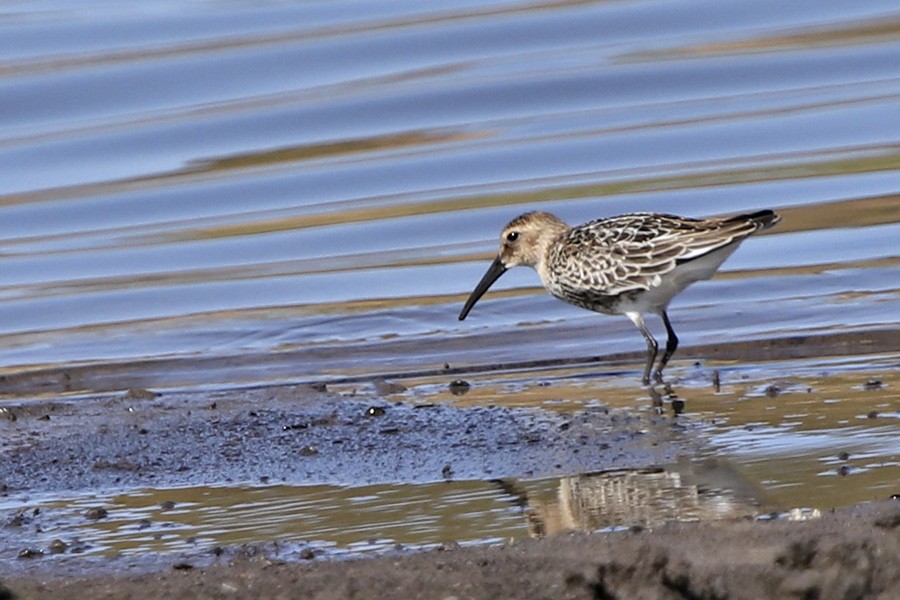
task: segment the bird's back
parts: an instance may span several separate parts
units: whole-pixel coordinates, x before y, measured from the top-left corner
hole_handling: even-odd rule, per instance
[[[659,310],[665,307],[673,296],[695,281],[709,278],[747,236],[774,225],[780,219],[774,212],[768,210],[726,218],[696,219],[663,214],[635,213],[589,222],[566,231],[548,250],[545,272],[541,274],[546,287],[554,295],[568,302],[599,312],[620,313],[627,309]]]

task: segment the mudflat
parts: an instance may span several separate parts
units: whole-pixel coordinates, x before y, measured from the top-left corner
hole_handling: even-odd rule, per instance
[[[900,596],[900,501],[887,500],[790,518],[761,518],[763,507],[731,506],[714,520],[674,518],[601,532],[589,515],[576,525],[589,531],[571,531],[573,524],[547,518],[533,526],[532,537],[461,547],[453,542],[430,548],[403,548],[351,558],[274,542],[203,546],[177,552],[97,553],[70,534],[78,519],[103,519],[108,515],[62,512],[49,505],[36,510],[37,498],[117,490],[126,497],[129,491],[227,482],[254,485],[420,483],[462,480],[505,482],[510,478],[561,477],[588,497],[606,490],[591,490],[584,474],[630,472],[696,457],[704,446],[702,431],[689,416],[676,415],[667,404],[656,411],[616,409],[597,404],[560,412],[530,408],[385,400],[403,387],[390,381],[374,380],[337,394],[326,385],[261,386],[247,389],[157,393],[142,389],[77,397],[5,402],[0,423],[0,484],[6,508],[0,518],[0,599],[23,598],[393,598],[895,598]],[[675,506],[681,500],[665,489],[657,499]],[[560,488],[560,504],[575,502],[574,491]],[[540,506],[532,506],[523,515],[541,521]],[[647,485],[662,482],[651,469]]]
[[[564,534],[502,546],[440,549],[422,553],[343,561],[280,562],[246,556],[206,567],[194,567],[187,561],[154,572],[78,575],[33,572],[2,577],[1,598],[185,598],[461,598],[484,599],[509,598],[815,598],[826,599],[877,598],[887,600],[900,596],[900,502],[886,502],[852,507],[803,522],[768,522],[752,521],[671,523],[649,530],[597,534]]]

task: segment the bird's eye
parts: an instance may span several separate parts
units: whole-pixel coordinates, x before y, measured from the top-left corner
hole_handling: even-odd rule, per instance
[[[511,242],[515,242],[518,238],[519,237],[519,233],[515,231],[513,231],[508,233],[506,237],[507,241]]]

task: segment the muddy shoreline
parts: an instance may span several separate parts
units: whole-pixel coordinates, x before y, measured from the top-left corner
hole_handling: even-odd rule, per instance
[[[493,356],[500,348],[532,344],[537,337],[553,345],[570,344],[574,341],[584,347],[584,331],[578,327],[541,327],[540,331],[518,330],[471,334],[434,340],[397,339],[269,352],[202,357],[135,360],[45,368],[41,367],[0,374],[0,396],[12,399],[42,395],[119,393],[131,388],[170,389],[221,386],[266,389],[292,384],[319,387],[336,384],[369,384],[378,379],[403,381],[410,378],[435,377],[449,380],[492,373],[583,365],[615,366],[621,369],[617,374],[637,379],[646,354],[643,349],[627,352],[559,357],[547,357],[497,362]],[[870,329],[859,331],[831,332],[684,346],[679,348],[676,362],[684,359],[753,362],[829,356],[851,356],[900,351],[896,329]],[[365,372],[352,375],[363,358],[370,363]],[[239,385],[235,381],[263,382]]]
[[[336,393],[329,384],[280,385],[228,390],[160,393],[139,389],[81,397],[5,401],[0,414],[0,498],[6,503],[0,526],[0,600],[65,597],[124,598],[166,595],[173,599],[253,597],[308,598],[456,597],[475,598],[895,598],[900,592],[900,503],[890,500],[800,516],[807,520],[759,519],[768,509],[752,497],[708,492],[742,485],[714,468],[705,473],[694,460],[706,450],[702,424],[689,414],[677,415],[669,403],[656,410],[611,408],[599,402],[564,411],[494,405],[462,406],[404,394],[400,383],[371,378]],[[80,493],[217,484],[274,485],[408,483],[487,481],[511,487],[510,479],[559,477],[558,506],[548,507],[521,495],[533,537],[461,548],[452,542],[428,549],[404,548],[347,559],[312,550],[298,543],[260,542],[155,554],[120,555],[98,554],[64,533],[66,516],[51,509],[34,510],[42,497]],[[622,487],[621,473],[638,482],[641,498],[652,496],[675,510],[627,529],[605,530],[594,508],[574,506]],[[619,507],[604,503],[601,512],[645,510],[637,496],[625,494]],[[692,503],[713,518],[677,510]],[[681,460],[691,465],[685,472],[668,470]]]
[[[427,402],[415,403],[383,400],[376,392],[391,383],[375,382],[370,392],[347,398],[312,386],[284,386],[235,391],[158,394],[143,389],[102,397],[3,405],[7,418],[0,420],[2,431],[0,482],[5,494],[154,487],[229,482],[361,485],[382,482],[410,483],[454,479],[489,479],[518,476],[543,477],[662,464],[674,461],[678,455],[695,453],[701,442],[691,430],[691,421],[664,415],[641,414],[598,406],[566,415],[538,409],[512,409],[499,406],[457,407]]]
[[[186,562],[173,563],[164,572],[84,576],[43,573],[20,574],[0,578],[0,597],[5,600],[71,597],[115,599],[140,597],[195,598],[464,598],[479,599],[508,598],[811,598],[830,599],[873,598],[886,600],[900,595],[900,503],[895,501],[854,506],[802,522],[745,520],[726,522],[670,523],[657,528],[615,533],[565,534],[500,546],[464,548],[448,547],[429,552],[346,561],[283,562],[252,556],[252,552],[203,569]]]
[[[384,400],[383,394],[402,386],[379,380],[345,397],[318,386],[289,386],[213,392],[159,393],[134,389],[124,393],[74,399],[6,403],[0,421],[0,499],[5,508],[0,516],[0,568],[65,571],[72,566],[104,572],[104,562],[84,559],[98,550],[79,539],[79,527],[92,518],[100,525],[117,519],[116,507],[100,500],[85,510],[66,509],[73,499],[85,495],[110,498],[192,486],[264,487],[271,486],[338,486],[405,485],[462,482],[496,482],[496,487],[512,486],[518,478],[534,479],[643,468],[673,463],[680,457],[696,455],[702,445],[696,424],[672,415],[611,409],[600,404],[571,412],[492,406],[461,407],[437,403]],[[164,511],[137,528],[132,535],[165,534]],[[156,568],[149,558],[142,568]]]

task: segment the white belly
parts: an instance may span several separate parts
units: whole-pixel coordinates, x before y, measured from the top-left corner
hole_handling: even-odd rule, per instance
[[[711,278],[723,263],[738,248],[739,242],[711,252],[701,257],[679,265],[672,271],[658,279],[650,289],[632,299],[624,299],[617,309],[621,312],[659,312],[666,309],[672,298],[693,283]]]

